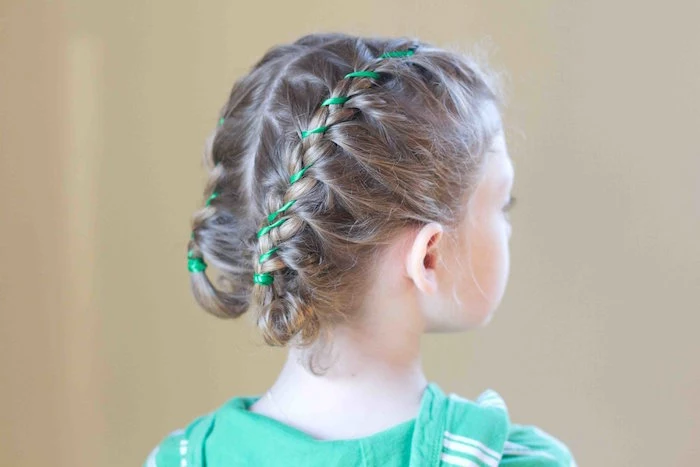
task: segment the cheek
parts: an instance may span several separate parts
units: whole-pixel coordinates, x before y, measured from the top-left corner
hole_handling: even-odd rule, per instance
[[[467,296],[472,305],[472,310],[479,310],[477,320],[485,319],[500,303],[504,293],[509,272],[508,225],[505,219],[499,219],[496,215],[489,218],[482,218],[481,221],[468,238],[466,247],[471,261],[473,276],[467,279]]]

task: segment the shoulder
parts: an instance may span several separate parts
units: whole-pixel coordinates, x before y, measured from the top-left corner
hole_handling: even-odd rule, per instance
[[[209,413],[196,418],[183,428],[173,431],[166,436],[153,448],[144,462],[143,467],[180,467],[184,465],[199,465],[194,463],[197,458],[198,452],[201,452],[201,445],[213,422],[214,413]]]
[[[483,455],[487,456],[490,462],[509,467],[577,467],[571,452],[563,442],[536,426],[511,423],[508,409],[505,400],[494,389],[486,389],[473,401],[454,393],[449,394],[451,408],[445,434],[447,438],[446,444],[454,450],[471,448],[477,445]],[[446,454],[453,455],[454,451]],[[467,445],[462,447],[459,443]]]
[[[512,424],[509,429],[508,438],[504,445],[502,461],[502,465],[514,467],[518,466],[537,467],[577,467],[576,462],[569,448],[560,440],[536,426],[530,425]]]

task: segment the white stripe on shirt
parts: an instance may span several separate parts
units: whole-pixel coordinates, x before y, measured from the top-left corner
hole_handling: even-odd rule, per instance
[[[444,439],[443,446],[448,449],[473,456],[485,464],[490,467],[498,467],[498,460],[490,457],[484,452],[476,446],[465,444],[447,439]]]
[[[501,454],[497,452],[485,445],[481,442],[477,440],[445,431],[444,435],[449,439],[477,447],[490,456],[496,460],[500,460]]]
[[[447,464],[465,467],[481,467],[480,465],[470,460],[460,457],[443,453],[441,456],[441,460]]]

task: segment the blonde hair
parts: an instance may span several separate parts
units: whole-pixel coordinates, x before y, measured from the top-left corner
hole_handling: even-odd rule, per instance
[[[292,43],[273,47],[235,84],[221,113],[222,123],[214,132],[204,153],[210,176],[204,193],[209,202],[192,217],[193,236],[188,246],[192,257],[201,258],[219,270],[216,288],[203,271],[194,271],[190,276],[194,296],[204,309],[218,316],[234,318],[252,311],[267,345],[284,346],[297,336],[301,346],[308,346],[336,323],[352,319],[352,313],[365,296],[376,260],[401,230],[434,221],[452,229],[464,219],[464,202],[476,185],[485,154],[495,134],[501,129],[500,108],[502,103],[495,76],[464,54],[447,51],[412,38],[367,38],[341,34],[309,34]],[[287,221],[259,237],[255,234],[267,224],[267,216],[293,199],[297,200],[282,215]],[[253,274],[268,273],[275,279],[270,285],[253,284]],[[412,55],[382,60],[382,54],[398,50],[415,50]],[[357,70],[372,70],[382,77],[343,77]],[[319,106],[323,100],[336,96],[349,96],[343,104]],[[313,163],[297,182],[290,185],[290,176]],[[325,131],[302,136],[302,132],[325,126]],[[260,263],[258,257],[273,248],[277,249]]]

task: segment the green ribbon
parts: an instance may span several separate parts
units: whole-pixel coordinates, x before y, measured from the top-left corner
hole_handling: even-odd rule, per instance
[[[258,238],[266,234],[273,228],[278,226],[282,224],[287,220],[290,218],[287,218],[289,217],[280,219],[274,223],[266,226],[262,228],[258,231],[257,236]]]
[[[204,258],[194,257],[193,255],[193,251],[189,249],[188,254],[188,269],[190,272],[197,273],[205,271],[207,265],[203,259]]]
[[[312,163],[307,166],[303,168],[291,176],[290,177],[290,184],[292,184],[299,180],[303,175],[313,164],[314,163]]]
[[[219,196],[219,193],[217,192],[213,192],[207,200],[205,204],[206,206],[210,206],[212,200],[213,200]]]
[[[279,247],[275,247],[260,255],[259,259],[259,263],[261,263],[267,260]]]
[[[356,71],[349,73],[344,76],[344,80],[352,77],[366,77],[378,79],[381,77],[381,74],[377,72],[371,71]]]
[[[267,218],[268,222],[272,222],[277,215],[283,212],[287,209],[293,205],[296,200],[294,199],[288,202],[283,206],[277,210],[269,214]]]
[[[335,105],[340,105],[348,101],[350,97],[351,96],[340,96],[336,97],[332,97],[325,100],[321,105],[322,106]]]
[[[394,58],[401,57],[410,56],[414,55],[415,51],[415,49],[406,49],[408,50],[403,50],[389,51],[382,54],[381,54],[379,58]]]
[[[325,132],[328,128],[328,126],[321,126],[312,130],[306,131],[307,130],[302,130],[302,139],[305,138],[311,134],[317,133],[321,133]]]
[[[254,283],[262,285],[269,285],[273,283],[274,281],[274,277],[269,273],[255,273],[254,276]]]

